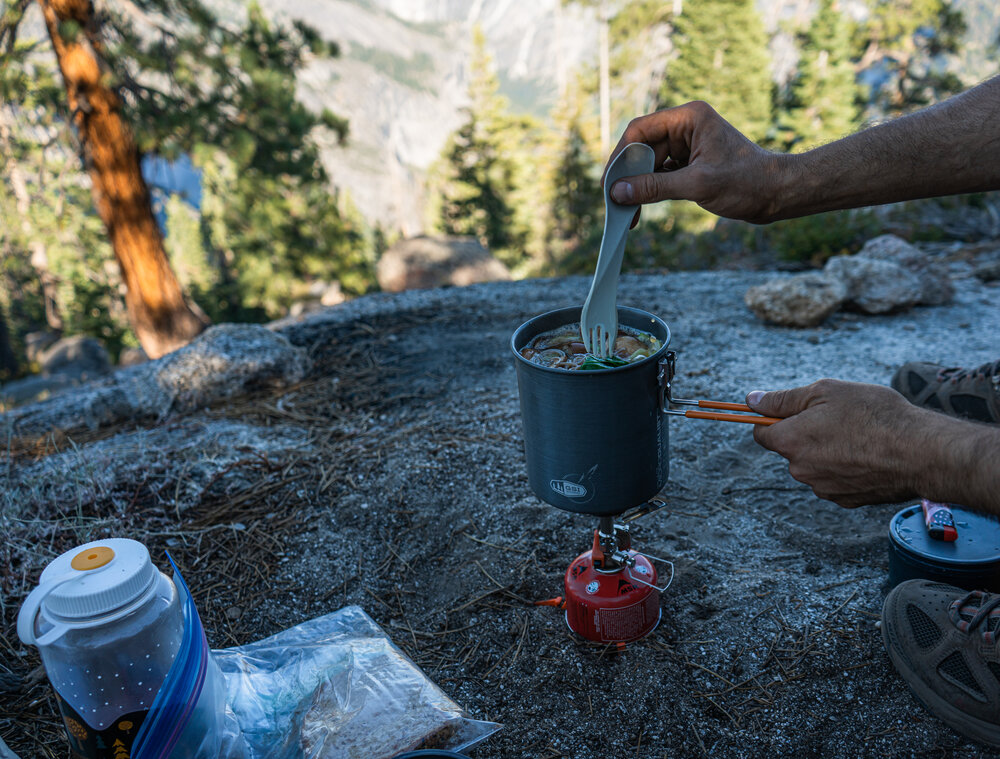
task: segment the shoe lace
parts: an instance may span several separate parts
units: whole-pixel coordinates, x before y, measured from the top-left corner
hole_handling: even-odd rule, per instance
[[[1000,595],[991,595],[982,591],[973,591],[951,603],[949,614],[956,627],[963,632],[971,632],[982,625],[981,632],[986,642],[991,644],[995,641],[1000,630]]]
[[[981,378],[995,378],[1000,377],[1000,358],[998,360],[984,364],[974,369],[970,368],[954,367],[941,370],[939,374],[940,380],[949,379],[953,382],[957,382],[967,377],[971,376]]]

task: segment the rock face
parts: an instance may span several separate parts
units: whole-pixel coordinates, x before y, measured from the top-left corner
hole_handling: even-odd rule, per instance
[[[511,278],[509,270],[491,255],[488,250],[471,237],[439,237],[419,236],[398,242],[383,254],[377,265],[377,278],[382,291],[399,292],[411,289],[422,289],[449,285],[462,286],[476,283],[507,280]]]
[[[38,358],[44,375],[63,374],[82,379],[91,379],[108,373],[111,369],[111,363],[108,355],[102,344],[94,338],[85,336],[74,336],[60,339],[42,352]]]
[[[520,406],[509,336],[526,318],[585,301],[590,277],[568,277],[364,296],[281,327],[278,335],[248,333],[247,351],[273,350],[275,362],[294,360],[301,345],[315,361],[310,383],[226,404],[78,436],[72,446],[15,445],[0,469],[0,516],[0,541],[5,603],[14,610],[52,556],[78,542],[112,534],[171,549],[191,587],[202,589],[198,606],[210,641],[257,640],[346,604],[364,605],[408,653],[424,656],[429,644],[412,641],[414,630],[430,630],[451,664],[427,672],[474,715],[494,718],[506,727],[474,750],[476,759],[509,759],[558,737],[574,759],[637,755],[634,725],[656,725],[643,756],[691,757],[692,731],[709,738],[713,757],[757,759],[819,754],[834,759],[918,753],[930,745],[955,745],[955,735],[938,719],[900,720],[901,711],[916,708],[890,667],[869,666],[878,643],[870,613],[883,603],[887,525],[897,507],[842,510],[789,477],[787,461],[755,443],[749,426],[669,417],[670,473],[663,495],[678,507],[643,518],[635,547],[675,562],[676,574],[659,600],[664,620],[651,637],[615,660],[569,637],[562,610],[512,607],[498,586],[535,601],[561,592],[567,564],[589,546],[597,520],[557,510],[536,497],[527,483]],[[894,366],[916,359],[966,366],[992,344],[979,326],[1000,323],[1000,299],[973,277],[958,278],[954,304],[875,319],[834,319],[812,331],[768,327],[746,311],[745,290],[779,275],[770,272],[714,271],[621,276],[617,302],[654,313],[670,326],[678,356],[677,396],[740,400],[748,390],[796,387],[826,376],[886,384]],[[737,677],[766,683],[772,706],[758,725],[746,689],[716,689],[718,678],[696,667],[730,673],[736,656],[728,646],[690,644],[708,639],[746,642]],[[567,681],[622,706],[581,720],[581,709],[538,696]],[[61,719],[49,708],[46,731],[6,730],[4,736],[24,759],[49,755]],[[26,678],[38,659],[18,645],[9,612],[0,650],[5,667]],[[871,730],[844,729],[844,719],[816,720],[814,734],[787,729],[814,720],[817,703],[829,703]],[[35,725],[43,710],[22,692],[8,722]],[[738,725],[707,710],[701,694],[711,687],[720,706],[743,719]],[[168,357],[142,366],[146,383],[168,366]],[[93,385],[68,393],[78,408],[94,393]],[[663,644],[677,647],[678,656],[647,655]],[[253,606],[237,621],[228,609]],[[442,360],[442,346],[451,346],[455,360]],[[520,657],[510,646],[525,639]],[[978,750],[967,742],[954,753]]]
[[[39,362],[42,370],[40,374],[9,382],[0,387],[0,405],[16,406],[33,401],[45,399],[90,380],[105,376],[111,371],[111,363],[107,352],[101,343],[92,337],[76,336],[58,339],[50,333],[33,333],[28,343],[28,356],[30,360]]]
[[[286,386],[302,380],[311,363],[304,350],[291,345],[288,340],[263,326],[225,324],[211,327],[187,346],[154,361],[123,369],[104,379],[81,388],[76,392],[59,396],[21,409],[16,409],[0,417],[16,435],[40,435],[55,429],[66,430],[99,427],[133,419],[160,418],[174,411],[191,411],[263,387]]]
[[[868,241],[857,256],[896,263],[916,276],[920,284],[919,293],[916,303],[920,305],[942,305],[951,301],[954,296],[955,289],[946,264],[932,260],[921,250],[895,235],[887,234]]]
[[[975,276],[982,282],[992,282],[1000,279],[1000,259],[990,261],[982,262],[975,267],[974,272]]]
[[[755,315],[765,321],[783,326],[808,327],[820,324],[841,306],[847,295],[847,287],[841,279],[821,272],[808,272],[781,279],[776,279],[749,289],[745,297],[745,303]]]
[[[864,257],[860,255],[850,256],[837,256],[829,260],[823,270],[826,274],[842,281],[847,287],[847,303],[868,314],[882,314],[905,309],[919,302],[921,291],[921,284],[917,276],[900,265],[892,261]]]

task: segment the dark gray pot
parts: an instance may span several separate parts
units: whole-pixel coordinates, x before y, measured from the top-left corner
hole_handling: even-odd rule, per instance
[[[666,415],[661,412],[661,363],[667,351],[671,333],[664,322],[648,312],[626,307],[618,307],[619,323],[651,333],[663,342],[659,352],[641,362],[623,368],[580,372],[539,366],[521,357],[519,351],[537,334],[580,320],[581,307],[570,307],[543,314],[527,321],[514,332],[511,340],[520,398],[529,485],[540,499],[563,510],[608,517],[645,503],[662,489],[668,477],[668,431]]]

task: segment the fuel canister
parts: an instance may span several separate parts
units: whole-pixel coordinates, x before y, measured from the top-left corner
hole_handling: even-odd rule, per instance
[[[634,554],[635,563],[633,567],[624,567],[614,572],[601,572],[594,568],[593,550],[589,550],[578,556],[570,565],[565,576],[566,619],[569,628],[588,640],[604,643],[627,643],[643,638],[655,629],[660,619],[659,593],[655,589],[657,573],[650,561],[641,554]]]

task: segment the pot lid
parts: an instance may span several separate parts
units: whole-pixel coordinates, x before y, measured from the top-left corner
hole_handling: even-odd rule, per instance
[[[950,504],[958,534],[957,540],[950,542],[931,538],[927,532],[921,505],[917,504],[899,511],[890,522],[889,539],[898,549],[934,563],[967,567],[1000,563],[1000,521],[991,517],[967,510],[960,506]]]

